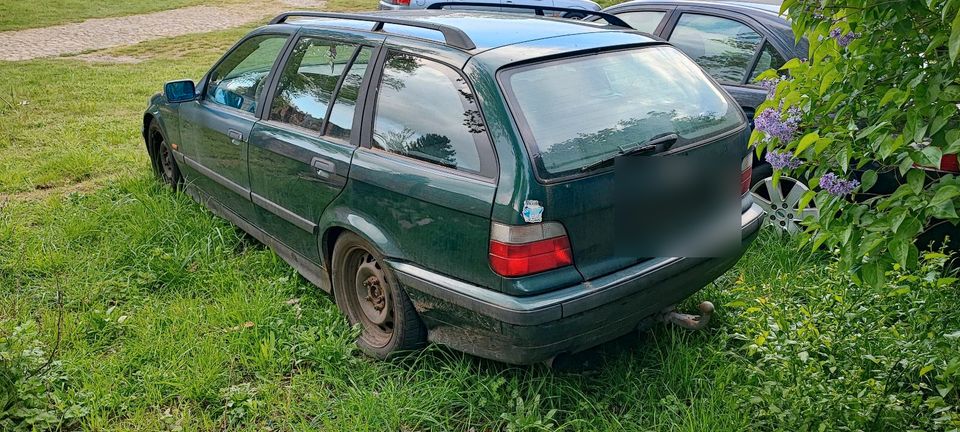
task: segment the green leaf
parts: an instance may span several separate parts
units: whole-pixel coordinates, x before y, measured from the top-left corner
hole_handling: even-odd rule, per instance
[[[824,75],[821,80],[819,90],[819,95],[822,96],[834,81],[835,81],[839,74],[836,69],[832,69]]]
[[[909,244],[906,240],[902,239],[895,239],[887,246],[893,257],[901,266],[906,267],[907,260],[909,256]]]
[[[861,191],[865,192],[869,190],[876,182],[878,177],[876,171],[871,169],[864,172],[861,178]]]
[[[873,260],[863,265],[860,272],[862,280],[871,286],[876,287],[883,285],[884,279],[883,269],[880,262],[876,260]]]
[[[951,62],[955,62],[957,55],[960,54],[960,14],[957,14],[954,19],[951,25],[951,32],[948,44],[949,54]]]
[[[930,167],[939,167],[941,162],[942,156],[942,151],[939,147],[931,146],[927,146],[920,151],[923,156],[923,160],[917,161],[920,165]]]
[[[919,376],[922,377],[928,373],[934,370],[936,368],[932,365],[927,365],[923,367],[922,367],[919,372]]]
[[[798,210],[802,210],[806,208],[810,201],[815,197],[816,193],[812,190],[807,190],[801,197],[799,201],[799,206]]]
[[[814,148],[815,153],[819,155],[821,153],[834,141],[832,138],[825,137],[817,140],[817,142]]]
[[[798,155],[808,148],[808,147],[816,142],[820,139],[818,132],[810,132],[803,136],[800,141],[794,153],[795,156]]]
[[[930,202],[930,207],[941,205],[946,202],[952,201],[954,197],[960,195],[960,187],[953,184],[946,184],[939,187]]]
[[[886,92],[880,100],[878,106],[882,107],[894,100],[894,98],[898,96],[901,91],[897,88],[891,88]]]
[[[925,175],[923,171],[919,169],[911,169],[907,174],[907,183],[910,189],[916,194],[920,194],[923,188],[923,184]]]
[[[801,60],[797,58],[793,58],[785,63],[784,65],[779,68],[779,70],[789,70],[796,67],[801,65],[802,61]],[[788,2],[784,2],[785,5]]]

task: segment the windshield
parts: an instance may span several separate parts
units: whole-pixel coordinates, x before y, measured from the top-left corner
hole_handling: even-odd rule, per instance
[[[738,109],[695,63],[671,46],[656,46],[556,60],[507,70],[500,77],[526,144],[535,159],[541,178],[552,179],[580,172],[581,168],[612,157],[623,149],[629,149],[664,134],[675,133],[680,137],[675,147],[741,126],[745,121]]]

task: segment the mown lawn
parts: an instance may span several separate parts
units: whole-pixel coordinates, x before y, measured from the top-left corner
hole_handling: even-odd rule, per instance
[[[151,176],[138,134],[145,99],[169,79],[198,76],[244,29],[150,42],[105,53],[145,58],[135,64],[94,64],[68,59],[0,63],[0,307],[0,429],[58,426],[91,430],[455,430],[460,431],[539,430],[948,430],[960,427],[960,318],[957,280],[943,277],[933,254],[922,269],[892,272],[883,288],[861,288],[833,267],[830,252],[815,252],[766,231],[738,266],[690,301],[713,300],[719,314],[706,332],[695,333],[659,326],[640,337],[627,337],[588,354],[590,367],[570,370],[506,366],[435,347],[387,362],[368,360],[353,348],[351,330],[332,303],[267,249],[183,196],[158,186]],[[42,368],[52,352],[54,363]]]

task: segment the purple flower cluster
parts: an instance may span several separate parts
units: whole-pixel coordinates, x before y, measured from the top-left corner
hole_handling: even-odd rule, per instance
[[[764,79],[758,83],[759,86],[767,91],[767,100],[771,100],[775,95],[776,90],[778,84],[783,80],[780,78]]]
[[[844,34],[840,28],[835,28],[830,31],[829,36],[837,41],[838,45],[841,47],[845,47],[849,45],[853,40],[859,38],[860,35],[851,31]]]
[[[794,169],[800,166],[802,162],[791,154],[787,152],[770,151],[765,156],[765,160],[775,169],[780,170],[785,168]]]
[[[831,172],[822,176],[819,183],[820,187],[829,193],[837,196],[841,196],[849,194],[860,185],[860,182],[856,180],[847,180],[839,178],[837,175]]]
[[[778,109],[768,108],[755,117],[754,124],[757,130],[766,134],[764,140],[767,141],[772,138],[777,138],[784,143],[791,141],[796,133],[799,125],[800,117],[800,110],[795,107],[789,109],[785,116]]]

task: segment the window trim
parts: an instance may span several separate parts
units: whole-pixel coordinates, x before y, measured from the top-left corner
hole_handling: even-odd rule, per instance
[[[363,130],[364,134],[361,139],[360,146],[364,149],[405,161],[412,161],[417,166],[454,174],[489,183],[496,183],[499,176],[499,166],[489,129],[484,130],[480,144],[474,140],[478,153],[480,165],[480,170],[476,173],[442,165],[382,149],[372,147],[373,135],[383,75],[387,58],[390,52],[395,52],[425,60],[447,68],[461,77],[476,99],[477,110],[486,125],[486,119],[475,89],[471,82],[461,69],[437,58],[430,57],[401,48],[384,44],[381,49],[377,59],[376,67],[371,71],[376,74],[375,80],[370,80],[366,94]]]
[[[298,32],[293,33],[278,31],[264,31],[250,34],[235,43],[206,73],[201,80],[200,91],[198,102],[207,107],[213,107],[222,108],[232,113],[237,113],[255,120],[260,119],[264,110],[264,104],[259,104],[253,113],[247,111],[210,101],[206,98],[211,74],[232,54],[244,43],[256,37],[267,36],[281,36],[287,38],[276,57],[267,76],[258,96],[262,95],[264,100],[271,95],[272,88],[274,84],[277,69],[282,59],[285,59],[291,46],[291,42]]]
[[[276,79],[271,82],[269,91],[265,93],[269,98],[270,103],[266,105],[263,112],[257,119],[275,126],[287,126],[297,131],[313,135],[313,136],[329,138],[339,142],[346,141],[341,138],[329,137],[326,132],[329,116],[340,90],[345,74],[340,75],[331,95],[331,102],[326,109],[320,131],[315,130],[269,118],[271,112],[266,107],[272,107],[277,95],[283,69],[287,64],[293,51],[298,44],[305,39],[313,39],[351,45],[355,47],[345,67],[344,72],[348,72],[352,67],[361,50],[365,47],[371,48],[371,61],[378,47],[345,39],[305,34],[298,32],[293,39],[288,51],[284,53],[282,63],[276,70]],[[363,79],[367,79],[367,70]],[[355,115],[354,124],[357,124]],[[354,132],[351,128],[351,137]]]
[[[725,11],[721,11],[709,10],[691,7],[683,7],[676,10],[676,15],[671,17],[669,25],[664,30],[663,38],[672,44],[670,39],[677,28],[684,14],[707,16],[724,19],[738,23],[749,28],[757,34],[762,40],[754,50],[753,57],[749,60],[747,68],[739,83],[735,82],[729,82],[717,80],[721,85],[748,86],[746,82],[749,78],[752,68],[756,63],[761,48],[764,42],[770,39],[766,36],[766,32],[758,28],[758,26],[741,16]],[[669,29],[669,33],[665,32]],[[712,77],[712,74],[707,73]]]

